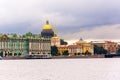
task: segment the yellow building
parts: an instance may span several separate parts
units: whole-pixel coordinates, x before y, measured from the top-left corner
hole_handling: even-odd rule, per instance
[[[72,55],[80,53],[84,54],[88,54],[91,53],[91,55],[94,55],[94,46],[91,44],[84,41],[83,41],[82,37],[80,40],[72,45],[69,45],[68,49],[69,47],[69,53]]]
[[[73,45],[69,45],[68,48],[69,55],[71,56],[75,55],[79,53],[82,53],[82,46],[78,46],[74,44]]]
[[[58,47],[58,53],[59,51],[60,55],[63,55],[63,52],[67,50],[68,50],[68,46],[66,45],[61,45],[59,46]]]

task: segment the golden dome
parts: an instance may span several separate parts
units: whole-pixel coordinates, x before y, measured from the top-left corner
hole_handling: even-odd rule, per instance
[[[48,20],[47,20],[45,25],[44,25],[42,29],[45,30],[52,30],[52,26],[50,25]]]

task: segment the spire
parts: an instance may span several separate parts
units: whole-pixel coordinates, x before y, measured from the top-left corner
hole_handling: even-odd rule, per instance
[[[49,22],[50,21],[46,20],[46,24],[49,24]]]
[[[54,31],[54,35],[56,38],[57,35],[56,26],[55,24]]]

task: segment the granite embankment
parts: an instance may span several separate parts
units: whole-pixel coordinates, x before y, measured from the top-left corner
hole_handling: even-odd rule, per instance
[[[91,55],[93,56],[90,55],[88,56],[53,56],[52,59],[74,59],[78,58],[76,59],[87,58],[105,58],[105,56],[103,55]]]

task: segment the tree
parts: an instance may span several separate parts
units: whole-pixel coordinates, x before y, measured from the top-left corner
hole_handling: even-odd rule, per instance
[[[107,54],[108,51],[103,48],[104,47],[99,47],[96,45],[94,45],[94,53],[97,54]]]
[[[17,53],[14,53],[14,56],[17,56]]]
[[[91,55],[91,53],[87,50],[85,53],[85,55]]]
[[[120,47],[117,51],[118,54],[120,54]]]
[[[32,54],[36,54],[34,53],[32,52]]]
[[[3,56],[3,52],[0,52],[0,56],[4,57]]]
[[[81,55],[83,53],[78,53],[78,55]]]
[[[22,38],[25,38],[27,36],[23,35],[22,34]]]
[[[100,47],[101,51],[100,49],[100,53],[105,54],[107,54],[109,52],[102,47]]]
[[[82,52],[82,55],[84,55],[86,54]]]
[[[55,46],[51,46],[51,55],[54,56],[58,56],[59,55],[58,50],[59,49]]]
[[[74,53],[75,56],[77,56],[77,53]]]
[[[30,32],[29,32],[25,34],[27,35],[25,36],[30,36],[30,38],[33,34]]]
[[[12,56],[12,53],[8,53],[9,56]]]
[[[21,53],[18,53],[19,56],[21,56]]]
[[[42,53],[45,54],[47,53]]]
[[[7,53],[5,53],[5,56],[7,56]]]
[[[13,37],[16,38],[17,36],[17,34],[13,34]]]
[[[64,56],[68,56],[69,55],[68,50],[65,50],[63,53]]]
[[[60,39],[60,44],[63,45],[67,45],[68,43],[63,40],[65,39]]]

